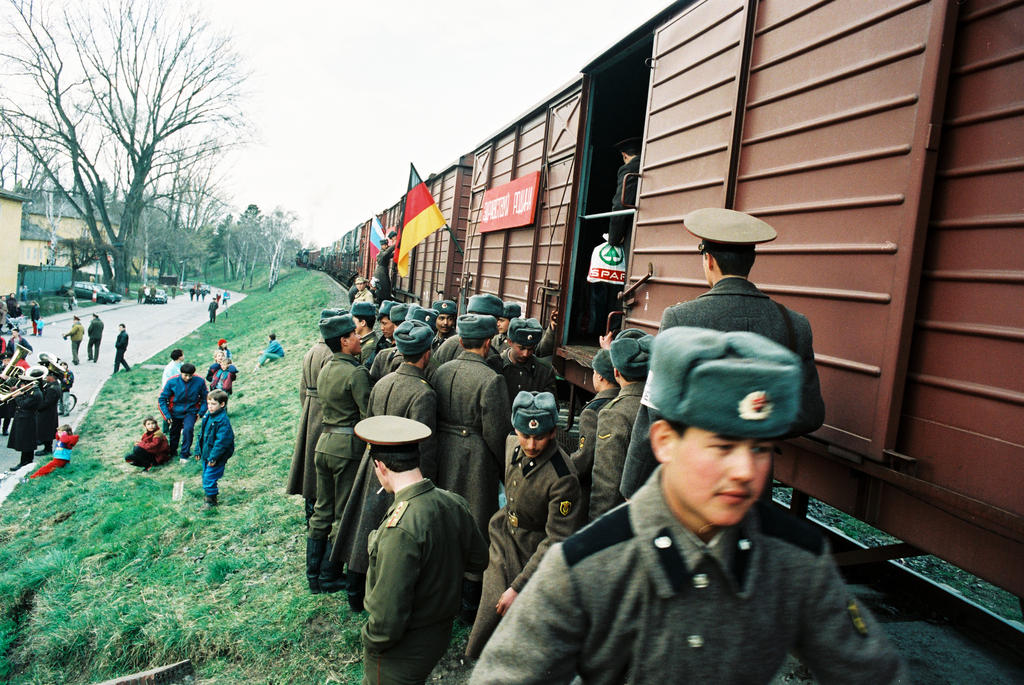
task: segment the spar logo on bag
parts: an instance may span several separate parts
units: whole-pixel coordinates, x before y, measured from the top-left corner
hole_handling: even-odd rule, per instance
[[[625,259],[624,250],[619,247],[612,246],[605,242],[594,248],[591,259],[587,280],[592,283],[601,282],[619,285],[624,284],[625,278]]]

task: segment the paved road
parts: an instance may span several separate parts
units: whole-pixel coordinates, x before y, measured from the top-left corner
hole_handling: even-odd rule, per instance
[[[138,305],[134,301],[111,305],[101,305],[77,310],[86,329],[94,312],[99,314],[105,325],[98,363],[87,362],[87,340],[83,340],[80,349],[80,365],[72,367],[75,374],[75,383],[72,391],[78,398],[78,405],[69,417],[60,417],[60,421],[77,426],[84,416],[89,405],[113,371],[114,343],[117,336],[119,323],[124,323],[130,338],[126,359],[129,365],[140,363],[165,348],[173,341],[186,335],[208,321],[208,300],[191,302],[186,294],[171,300],[165,305]],[[27,337],[34,353],[27,358],[29,364],[36,364],[39,351],[49,353],[71,363],[70,343],[60,337],[71,328],[72,312],[47,317],[43,335]],[[18,478],[25,477],[35,468],[49,460],[50,456],[38,458],[36,463],[8,477],[10,467],[18,463],[20,454],[7,448],[7,436],[2,436],[0,442],[0,501],[4,500]],[[229,309],[246,296],[232,291]],[[224,316],[222,309],[217,320]]]

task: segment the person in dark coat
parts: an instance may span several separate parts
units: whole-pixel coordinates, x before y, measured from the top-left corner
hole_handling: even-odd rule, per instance
[[[664,311],[660,331],[679,326],[689,326],[724,331],[747,331],[760,334],[794,351],[800,358],[803,371],[800,412],[785,438],[811,433],[823,424],[825,412],[814,356],[811,327],[806,317],[775,302],[747,279],[754,262],[755,244],[775,240],[776,232],[770,225],[749,215],[729,210],[712,208],[697,210],[684,217],[685,228],[702,240],[699,249],[705,276],[711,289],[694,300],[669,307]],[[620,491],[627,499],[645,482],[656,466],[648,437],[650,425],[658,418],[647,406],[641,406],[638,412],[623,471]],[[765,494],[770,497],[770,487]]]
[[[382,241],[380,250],[376,258],[376,265],[373,276],[376,282],[376,297],[378,301],[391,299],[392,293],[391,273],[397,241],[397,232],[393,229],[388,232],[386,244]]]
[[[33,300],[31,303],[30,316],[33,328],[33,335],[41,335],[41,332],[39,328],[39,322],[41,319],[41,311],[38,302]]]
[[[35,453],[37,457],[53,453],[53,441],[59,424],[58,413],[58,404],[62,394],[60,382],[49,368],[41,387],[42,400],[37,408],[36,427],[37,442],[42,448]]]
[[[433,303],[432,307],[437,314],[435,323],[436,331],[436,335],[431,348],[436,351],[445,341],[455,335],[455,324],[458,308],[455,302],[451,300],[441,300]]]
[[[396,345],[380,349],[374,359],[369,371],[371,382],[375,383],[388,374],[396,370],[404,361],[400,351]],[[388,309],[387,317],[393,336],[394,330],[406,320],[411,305],[403,303],[394,303]]]
[[[577,449],[570,456],[575,467],[580,481],[582,494],[580,508],[584,511],[589,511],[590,501],[590,492],[592,488],[592,474],[597,434],[597,424],[600,411],[619,393],[619,385],[614,379],[614,371],[608,351],[601,349],[592,360],[593,375],[591,379],[597,392],[593,399],[584,406],[578,418],[579,432],[579,440]]]
[[[95,312],[87,330],[87,336],[88,340],[87,347],[87,357],[89,361],[97,362],[104,327],[104,323]]]
[[[22,374],[23,382],[31,383],[26,392],[10,400],[16,406],[7,446],[11,449],[20,453],[20,464],[10,467],[10,471],[16,471],[22,467],[33,462],[37,443],[37,411],[43,400],[42,393],[39,386],[47,374],[43,367],[32,367]]]
[[[212,299],[210,305],[208,305],[209,318],[209,322],[213,324],[216,320],[216,314],[219,306],[219,302],[217,298]]]
[[[489,523],[489,562],[484,574],[482,596],[466,649],[466,657],[477,658],[499,622],[525,587],[551,545],[560,542],[576,531],[585,522],[586,512],[580,508],[581,490],[577,474],[568,456],[557,443],[558,409],[554,394],[523,391],[517,395],[512,406],[512,423],[516,433],[506,439],[504,484],[508,503],[492,517]]]
[[[300,495],[304,498],[306,523],[307,527],[311,518],[316,500],[316,482],[315,449],[322,430],[322,411],[318,395],[317,380],[319,373],[331,358],[332,352],[321,338],[305,354],[302,364],[302,373],[299,386],[299,398],[302,407],[298,429],[298,435],[292,459],[286,490],[288,495]],[[320,314],[320,319],[325,319],[345,313],[342,309],[324,309]]]
[[[404,360],[395,372],[389,374],[374,386],[369,396],[367,416],[398,416],[417,421],[430,429],[431,435],[419,443],[420,467],[424,477],[436,479],[436,393],[426,380],[424,370],[429,361],[433,331],[420,321],[405,321],[395,331],[395,339]],[[380,523],[393,501],[393,494],[381,490],[381,485],[374,473],[373,461],[368,450],[363,454],[352,493],[343,513],[333,552],[335,563],[347,563],[348,598],[350,606],[354,611],[362,610],[365,576],[368,566],[367,537]]]
[[[113,373],[116,373],[122,365],[126,371],[132,370],[125,360],[125,354],[128,346],[129,340],[125,325],[123,323],[119,325],[119,332],[115,344],[116,351],[115,356]]]
[[[789,654],[797,654],[818,682],[875,685],[908,682],[907,670],[883,629],[859,603],[841,577],[822,532],[807,522],[758,500],[770,469],[773,441],[788,433],[800,406],[801,359],[786,348],[756,334],[681,327],[659,333],[654,344],[649,401],[661,411],[649,434],[660,466],[629,501],[551,549],[492,636],[472,674],[470,685],[568,683],[576,676],[588,685],[690,683],[769,683]]]
[[[504,304],[497,296],[488,293],[470,297],[467,306],[468,314],[487,316],[492,316],[495,320],[504,313]],[[462,348],[457,335],[448,339],[437,348],[432,358],[431,368],[428,372],[428,377],[438,368],[445,363],[454,359],[462,353]],[[502,366],[500,356],[489,343],[485,358],[486,364],[500,374]]]
[[[509,336],[508,331],[512,320],[518,318],[522,317],[522,308],[520,304],[515,302],[507,301],[503,303],[503,311],[502,316],[497,317],[497,323],[498,333],[492,340],[492,349],[500,355],[508,348],[508,342]]]
[[[543,331],[539,322],[535,319],[513,318],[507,330],[506,348],[500,355],[502,363],[501,375],[505,378],[510,404],[521,391],[548,392],[557,397],[556,375],[554,369],[548,364],[537,359],[534,355],[535,349],[542,337]]]

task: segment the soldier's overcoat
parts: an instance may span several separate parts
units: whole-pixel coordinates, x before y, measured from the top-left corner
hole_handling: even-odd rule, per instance
[[[456,359],[441,366],[430,380],[438,397],[438,463],[437,474],[439,486],[465,497],[482,533],[486,533],[488,521],[498,508],[498,482],[503,475],[505,439],[511,431],[511,411],[504,380],[475,353],[463,351]]]
[[[302,407],[296,444],[293,454],[286,493],[290,495],[301,495],[306,499],[316,500],[316,471],[314,463],[316,445],[322,430],[322,412],[317,389],[317,378],[322,368],[330,360],[332,353],[321,339],[311,347],[304,356],[302,364],[302,373],[299,388],[299,397]]]
[[[404,417],[423,423],[431,429],[432,435],[419,444],[421,470],[426,478],[433,478],[436,473],[436,393],[425,379],[421,370],[409,364],[402,364],[397,370],[376,384],[370,393],[367,416],[387,415]],[[394,499],[393,494],[383,491],[374,471],[370,451],[366,450],[359,465],[352,493],[344,510],[332,554],[336,562],[347,562],[349,570],[364,574],[368,567],[367,544],[368,534],[379,526],[384,515]]]
[[[516,396],[521,391],[549,392],[557,397],[556,373],[551,365],[532,356],[524,362],[516,363],[511,360],[510,350],[506,348],[501,354],[502,369],[501,373],[505,379],[509,397],[510,405]]]
[[[505,481],[507,504],[492,517],[489,523],[489,560],[483,579],[482,595],[465,654],[472,658],[477,658],[500,620],[495,608],[502,594],[509,588],[521,592],[551,546],[572,534],[586,521],[586,512],[580,508],[580,486],[575,469],[565,453],[553,439],[537,458],[528,458],[521,449],[516,436],[510,436],[506,443],[506,460]]]
[[[645,382],[635,382],[621,388],[617,396],[606,405],[598,414],[589,513],[589,520],[593,520],[625,500],[619,490],[627,449],[645,386]]]
[[[597,431],[597,423],[599,412],[613,399],[617,396],[620,387],[616,386],[599,392],[582,410],[578,419],[579,431],[579,440],[577,449],[570,455],[580,481],[582,496],[580,506],[584,512],[589,512],[590,494],[592,487],[592,474]]]
[[[391,345],[391,347],[380,349],[375,356],[369,371],[369,375],[372,382],[375,383],[388,374],[396,370],[404,361],[404,357],[397,347]]]
[[[460,341],[460,339],[456,334],[447,339],[436,349],[432,355],[430,365],[430,371],[428,371],[428,377],[442,365],[447,362],[456,359],[463,351]],[[501,358],[495,349],[492,347],[488,349],[486,360],[487,365],[496,371],[500,373],[501,369]]]

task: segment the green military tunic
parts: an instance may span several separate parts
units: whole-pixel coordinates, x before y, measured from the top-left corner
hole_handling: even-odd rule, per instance
[[[352,493],[344,509],[331,557],[337,563],[347,562],[349,571],[365,573],[368,567],[367,546],[366,542],[371,531],[377,528],[394,498],[392,494],[382,490],[374,471],[373,461],[367,449],[360,462]],[[403,364],[393,373],[388,375],[373,387],[369,397],[367,416],[391,415],[403,417],[423,423],[434,432],[436,425],[436,393],[424,378],[422,370],[409,364]],[[436,433],[419,443],[420,467],[425,477],[433,479],[436,473]]]
[[[431,350],[436,352],[437,349],[446,341],[451,338],[455,336],[454,330],[445,336],[439,332],[436,333],[431,343]]]
[[[580,507],[585,512],[589,512],[590,496],[592,485],[592,474],[597,433],[597,424],[599,412],[613,399],[618,395],[620,387],[616,386],[599,392],[582,410],[578,419],[579,429],[579,441],[577,450],[570,455],[580,480],[582,495]]]
[[[368,372],[354,356],[340,352],[332,355],[331,359],[319,374],[317,382],[318,393],[323,413],[323,430],[317,442],[315,460],[317,475],[317,499],[313,516],[310,520],[309,537],[313,539],[325,539],[329,536],[333,522],[340,519],[353,484],[357,467],[366,445],[354,433],[353,428],[366,414],[370,385]]]
[[[404,357],[395,345],[379,351],[375,357],[369,371],[369,375],[372,382],[375,383],[385,376],[394,371],[401,366],[404,361]]]
[[[598,415],[592,474],[592,485],[588,520],[593,520],[625,501],[619,491],[619,487],[631,433],[640,404],[645,382],[635,382],[621,388],[617,396],[606,405]]]
[[[557,397],[556,375],[554,369],[548,364],[532,356],[524,362],[516,363],[510,358],[510,350],[506,349],[500,356],[502,364],[501,374],[505,379],[510,405],[520,391],[537,392],[549,392]]]
[[[454,360],[441,366],[429,380],[437,393],[438,449],[438,485],[465,497],[481,531],[486,533],[488,522],[498,507],[498,483],[504,472],[504,445],[511,428],[511,409],[504,380],[475,353],[464,351]]]
[[[436,487],[428,478],[398,491],[380,526],[369,535],[369,564],[365,605],[370,617],[361,634],[364,650],[364,682],[374,685],[388,683],[423,683],[448,646],[453,620],[460,610],[463,573],[482,571],[487,563],[487,549],[463,498]]]
[[[580,507],[580,484],[574,467],[563,450],[552,440],[538,457],[531,459],[520,448],[517,437],[511,435],[506,442],[506,462],[505,481],[507,504],[492,517],[489,523],[489,561],[484,575],[481,599],[466,651],[468,657],[477,658],[501,619],[495,608],[502,594],[509,588],[521,593],[552,544],[562,541],[577,530],[586,520],[586,511]]]
[[[437,348],[432,355],[430,362],[428,374],[428,378],[442,365],[447,362],[456,359],[463,351],[458,335],[452,335]],[[486,359],[486,364],[500,374],[501,369],[501,360],[499,354],[492,346],[488,351]]]
[[[299,387],[299,396],[302,408],[298,430],[298,436],[293,454],[286,492],[291,495],[301,495],[308,500],[316,500],[316,477],[315,458],[316,446],[322,430],[322,412],[317,387],[318,374],[331,358],[332,352],[322,340],[314,344],[302,359],[302,374]]]
[[[495,350],[500,355],[504,353],[509,347],[509,339],[507,333],[501,333],[499,332],[492,337],[491,348]]]
[[[368,333],[360,337],[361,348],[360,357],[361,363],[368,369],[370,368],[378,351],[377,345],[380,335],[375,331],[372,330]]]
[[[489,641],[471,676],[470,685],[546,685],[570,682],[576,673],[587,685],[693,683],[738,684],[770,682],[790,651],[798,654],[819,682],[873,685],[908,681],[897,652],[866,609],[857,605],[838,572],[820,532],[772,506],[757,504],[738,525],[722,530],[710,544],[704,544],[677,520],[664,500],[660,468],[627,504],[551,548]]]

